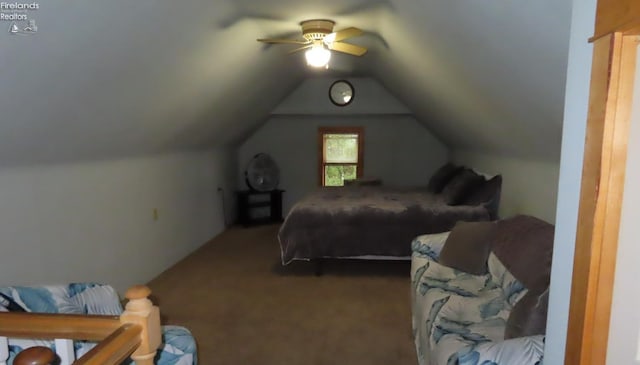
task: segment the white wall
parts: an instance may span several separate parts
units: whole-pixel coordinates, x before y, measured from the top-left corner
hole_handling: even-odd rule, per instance
[[[636,362],[636,354],[638,350],[640,337],[640,292],[638,288],[637,281],[640,276],[640,267],[637,263],[640,252],[640,246],[637,241],[640,236],[640,227],[637,223],[640,215],[640,192],[637,188],[640,184],[640,72],[637,72],[635,81],[634,102],[629,139],[624,194],[617,258],[610,328],[607,357],[607,364],[630,364]],[[636,68],[640,71],[640,61]]]
[[[518,214],[530,214],[552,223],[555,221],[555,214],[559,168],[558,163],[534,161],[490,155],[466,151],[454,151],[454,161],[468,166],[485,173],[492,174],[501,174],[503,178],[502,190],[499,213],[502,218]]]
[[[247,163],[256,153],[263,152],[270,154],[279,166],[281,175],[280,188],[287,190],[283,197],[285,213],[298,200],[318,187],[318,152],[317,131],[319,126],[363,126],[365,130],[364,163],[364,176],[381,177],[386,185],[409,186],[425,186],[432,173],[447,160],[449,152],[447,148],[410,116],[381,116],[360,117],[354,116],[274,116],[240,146],[238,152],[238,187],[244,189],[246,185],[243,175]]]
[[[230,188],[233,183],[235,167],[229,168],[229,153],[224,151],[179,153],[149,157],[77,164],[0,169],[0,229],[1,235],[0,276],[3,285],[17,285],[94,281],[112,284],[121,292],[134,283],[145,283],[224,229],[220,197],[216,187]],[[153,221],[153,208],[158,208],[159,220]]]
[[[355,93],[352,103],[344,107],[338,107],[330,102],[328,95],[330,85],[339,78],[333,77],[314,77],[305,80],[273,110],[271,117],[238,147],[238,188],[247,189],[244,173],[247,164],[254,155],[261,152],[270,154],[279,166],[281,174],[280,188],[287,190],[283,196],[284,214],[298,200],[318,187],[318,152],[317,131],[319,126],[363,126],[365,130],[364,163],[364,177],[380,177],[386,185],[407,186],[424,186],[433,172],[449,159],[449,149],[418,122],[408,109],[382,86],[377,80],[370,78],[347,78],[354,87]]]
[[[554,253],[552,267],[545,353],[545,364],[555,365],[563,364],[566,342],[573,262],[584,150],[584,144],[588,105],[592,50],[592,46],[587,40],[593,35],[594,27],[596,0],[573,0],[573,5],[566,87],[560,170],[558,186],[558,202],[556,212],[556,223]]]

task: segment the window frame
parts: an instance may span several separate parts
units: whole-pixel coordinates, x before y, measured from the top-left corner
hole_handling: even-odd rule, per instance
[[[350,163],[325,163],[325,157],[324,136],[327,134],[356,134],[358,141],[358,153],[356,165],[356,177],[360,179],[363,175],[364,163],[364,127],[358,126],[344,126],[340,127],[318,127],[318,185],[325,188],[324,174],[325,166],[338,165],[338,166],[347,165],[353,165]]]

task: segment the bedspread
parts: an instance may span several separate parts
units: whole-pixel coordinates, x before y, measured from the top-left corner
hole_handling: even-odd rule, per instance
[[[330,257],[386,256],[395,257],[409,257],[411,253],[411,242],[417,235],[449,231],[457,221],[482,221],[490,219],[490,215],[485,206],[447,205],[440,195],[430,193],[423,189],[402,189],[379,186],[359,186],[357,187],[323,188],[307,196],[292,207],[280,229],[278,236],[280,242],[283,265],[299,258],[305,260]]]

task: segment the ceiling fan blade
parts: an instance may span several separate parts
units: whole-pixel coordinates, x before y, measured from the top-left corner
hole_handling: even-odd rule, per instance
[[[288,52],[290,54],[304,50],[312,47],[314,45],[310,44],[309,45],[305,45],[305,46],[294,49]]]
[[[325,37],[325,42],[329,43],[339,41],[358,36],[362,35],[363,31],[361,29],[353,27],[349,27],[333,33],[329,34]]]
[[[367,48],[351,44],[339,42],[333,42],[328,45],[328,49],[349,54],[356,56],[362,56],[367,52]]]
[[[257,39],[257,41],[270,44],[295,44],[306,45],[312,43],[309,41],[294,40],[288,39]]]

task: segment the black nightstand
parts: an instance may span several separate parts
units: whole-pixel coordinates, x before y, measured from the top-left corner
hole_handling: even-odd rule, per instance
[[[236,191],[238,216],[238,223],[245,226],[260,224],[265,224],[283,222],[282,211],[282,194],[284,190],[275,189],[277,190],[267,191],[246,190]]]

